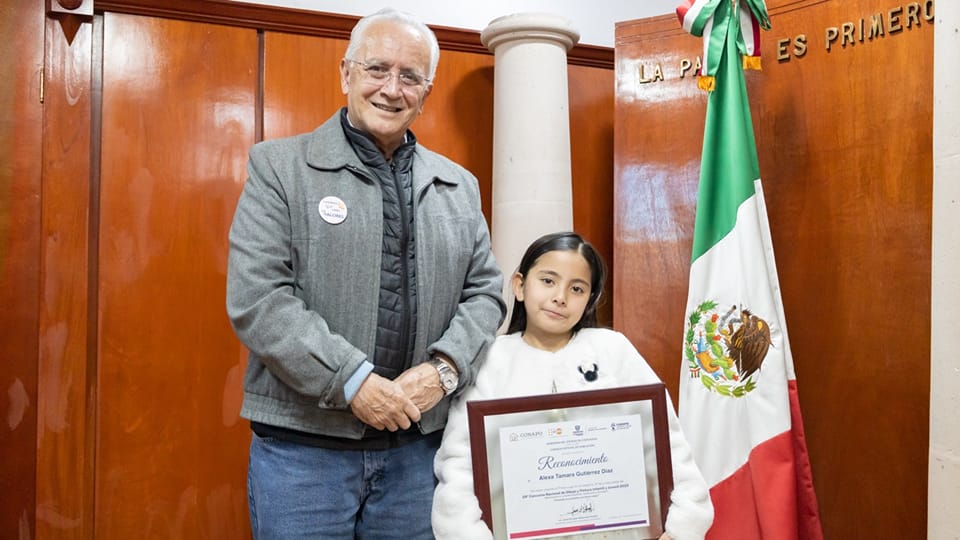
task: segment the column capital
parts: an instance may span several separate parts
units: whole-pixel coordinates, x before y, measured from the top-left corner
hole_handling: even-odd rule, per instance
[[[504,43],[520,40],[551,41],[560,44],[568,52],[579,40],[580,34],[572,25],[571,21],[561,16],[545,13],[518,13],[495,18],[481,33],[481,41],[490,51],[495,53],[498,46]]]

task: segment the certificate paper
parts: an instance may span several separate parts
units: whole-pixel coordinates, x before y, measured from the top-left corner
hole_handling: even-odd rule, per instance
[[[542,531],[576,526],[583,536],[651,540],[659,538],[663,532],[673,484],[666,392],[663,383],[575,392],[469,401],[467,407],[474,475],[474,491],[480,505],[483,520],[497,539],[543,537]],[[601,471],[596,475],[585,474],[559,477],[554,480],[558,485],[580,490],[581,484],[600,483],[596,498],[580,491],[569,496],[579,497],[582,505],[565,509],[569,517],[585,513],[595,517],[575,522],[556,515],[559,501],[557,494],[546,497],[549,479],[540,479],[537,462],[531,465],[525,456],[555,455],[565,452],[574,453],[589,450],[577,446],[594,447],[604,463],[588,463],[587,457],[568,466]],[[601,500],[611,499],[614,494],[613,504],[619,504],[621,497],[637,507],[618,514],[608,506],[598,506]],[[533,524],[511,524],[512,535],[507,532],[507,514],[517,519],[535,519]],[[556,449],[563,444],[548,445],[547,440],[565,440],[570,448]],[[512,434],[516,436],[517,452],[508,443]],[[558,531],[550,536],[564,536],[577,531]],[[626,525],[622,523],[641,522],[649,518],[646,524]],[[602,469],[613,469],[613,473],[604,473]],[[510,492],[508,504],[505,483]],[[593,476],[599,479],[582,481]]]
[[[643,448],[643,432],[640,414],[635,414],[518,426],[501,427],[499,431],[507,534],[507,538],[543,538],[643,526],[650,524],[644,459],[638,459],[637,449]]]

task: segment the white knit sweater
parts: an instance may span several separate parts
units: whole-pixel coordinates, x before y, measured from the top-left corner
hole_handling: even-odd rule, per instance
[[[481,518],[479,503],[474,493],[466,401],[526,396],[658,383],[660,379],[623,334],[607,329],[581,329],[561,351],[549,352],[529,346],[518,333],[498,337],[481,367],[474,387],[469,390],[452,406],[442,444],[435,458],[435,472],[439,482],[434,499],[432,517],[434,533],[438,540],[486,540],[494,537]],[[702,540],[713,520],[713,509],[706,484],[695,463],[667,394],[674,487],[671,494],[665,531],[677,540]],[[578,368],[590,369],[597,365],[598,378],[588,382]],[[491,491],[502,489],[502,484],[492,479]],[[602,533],[582,536],[592,539],[605,538]]]

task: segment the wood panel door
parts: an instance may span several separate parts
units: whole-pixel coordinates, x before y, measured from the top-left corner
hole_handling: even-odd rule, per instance
[[[854,1],[768,1],[773,28],[761,35],[763,70],[746,72],[761,170],[814,477],[825,538],[925,538],[926,518],[930,350],[930,267],[931,259],[933,2],[901,4],[869,0]],[[700,40],[682,32],[673,16],[623,23],[617,27],[616,184],[615,257],[618,270],[615,322],[631,337],[677,396],[684,314],[706,100],[689,68],[703,49]]]
[[[90,335],[96,318],[91,297],[91,167],[93,163],[91,125],[94,104],[92,56],[95,39],[91,24],[68,18],[62,26],[56,19],[47,18],[45,28],[41,219],[42,223],[39,318],[37,329],[39,348],[36,360],[37,380],[37,447],[36,532],[38,538],[89,538],[93,533],[92,524],[94,448],[93,410],[96,384],[93,345]]]
[[[37,374],[40,274],[42,135],[42,110],[40,84],[44,54],[44,15],[41,3],[1,2],[0,7],[0,25],[6,38],[0,44],[0,307],[0,356],[3,360],[0,384],[4,397],[0,403],[0,416],[4,421],[0,436],[0,484],[4,491],[0,505],[0,536],[28,535],[34,528],[34,507],[36,498],[37,400]]]
[[[571,163],[574,228],[597,249],[606,264],[608,272],[605,290],[599,302],[597,313],[599,323],[604,326],[613,326],[613,308],[615,297],[613,286],[616,269],[613,264],[614,178],[613,170],[614,156],[614,73],[611,69],[581,66],[569,66],[568,84],[570,105]]]
[[[227,234],[245,175],[246,151],[254,141],[258,63],[258,35],[254,30],[160,18],[107,13],[103,17],[102,134],[100,159],[98,284],[99,296],[95,538],[242,538],[249,534],[245,473],[249,428],[239,417],[245,352],[234,336],[225,312]]]

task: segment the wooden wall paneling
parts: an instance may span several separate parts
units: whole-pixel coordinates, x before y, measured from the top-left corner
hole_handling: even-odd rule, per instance
[[[751,81],[758,140],[767,141],[760,156],[781,282],[800,394],[826,537],[925,538],[929,417],[932,188],[933,24],[921,16],[907,27],[909,4],[875,1],[808,3],[801,9],[784,9],[778,13],[764,49],[766,71]],[[809,48],[804,56],[775,61],[777,39],[791,39],[806,32]],[[873,15],[881,13],[887,30],[882,38],[858,40],[861,18],[868,33]],[[880,475],[862,474],[863,463],[883,463]],[[830,27],[841,34],[827,51],[826,42]],[[848,24],[854,41],[841,45],[844,24]],[[897,18],[903,30],[893,30]],[[881,493],[898,493],[894,499]]]
[[[346,41],[359,16],[357,16],[255,4],[230,0],[96,0],[98,10],[213,23],[285,33],[337,38]],[[442,50],[484,54],[488,52],[481,42],[480,31],[431,25]],[[613,51],[608,47],[585,45],[577,45],[568,52],[568,60],[571,65],[612,68]]]
[[[452,159],[472,172],[478,179],[481,192],[483,210],[489,225],[492,212],[493,118],[493,83],[494,55],[443,50],[441,54],[433,89],[425,103],[423,114],[413,124],[412,129],[423,145]]]
[[[241,538],[249,535],[245,470],[250,428],[239,416],[245,353],[233,334],[225,312],[225,278],[228,246],[227,235],[244,178],[247,149],[254,142],[255,104],[258,81],[258,37],[253,29],[108,13],[104,17],[103,116],[99,274],[100,332],[96,496],[96,538]]]
[[[93,483],[94,402],[96,386],[96,369],[89,333],[92,306],[89,291],[90,223],[97,218],[91,211],[91,149],[90,120],[93,103],[91,62],[93,32],[91,23],[80,23],[70,43],[59,21],[47,18],[45,29],[45,62],[43,120],[41,225],[40,296],[37,408],[37,449],[36,538],[91,538],[93,531]]]
[[[574,229],[594,245],[603,258],[608,270],[607,281],[597,316],[601,325],[613,326],[612,312],[614,301],[613,276],[615,272],[613,264],[613,197],[614,93],[614,74],[613,69],[570,65],[569,69],[568,90],[570,105],[570,130]]]
[[[762,34],[764,71],[747,73],[760,162],[816,489],[826,538],[925,538],[929,395],[931,197],[932,193],[932,24],[922,13],[932,2],[919,4],[919,17],[908,19],[909,6],[871,0],[856,2],[769,2],[773,30]],[[645,343],[641,348],[653,364],[662,356],[678,370],[705,102],[691,78],[679,79],[678,62],[698,56],[701,42],[677,30],[673,16],[621,25],[617,28],[616,253],[620,297],[656,298],[652,307],[637,314],[619,302],[614,318]],[[868,30],[873,15],[880,13],[887,27],[883,37],[858,39],[861,18]],[[658,62],[663,65],[664,81],[638,84],[638,67],[643,64],[648,79]],[[828,52],[825,41],[833,27],[841,34]],[[795,54],[796,38],[808,40],[805,54]],[[841,45],[844,23],[852,33],[845,46]],[[891,31],[891,12],[902,28]],[[779,39],[788,43],[778,51]]]
[[[35,530],[37,423],[37,372],[40,275],[42,110],[40,100],[41,72],[43,65],[44,31],[44,13],[42,3],[5,2],[0,5],[0,33],[8,38],[0,42],[0,183],[0,307],[0,358],[4,358],[4,368],[0,374],[0,387],[4,392],[0,415],[5,420],[0,439],[3,457],[0,461],[0,485],[5,486],[0,506],[0,530],[13,537],[32,538]]]
[[[341,91],[339,75],[339,63],[345,52],[347,41],[341,39],[275,32],[264,32],[264,140],[310,132],[329,118],[333,113],[346,104],[346,100]]]
[[[615,53],[614,218],[614,290],[617,296],[614,311],[615,326],[627,335],[666,384],[676,404],[681,364],[681,349],[697,186],[706,97],[697,87],[695,78],[689,70],[681,77],[681,65],[684,60],[694,61],[699,53],[699,41],[684,33],[673,15],[617,24]],[[665,74],[663,80],[653,82],[658,68]]]

